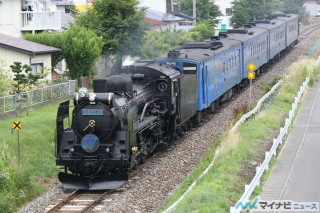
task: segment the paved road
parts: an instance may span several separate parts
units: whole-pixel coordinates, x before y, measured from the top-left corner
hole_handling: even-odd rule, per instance
[[[269,201],[276,200],[291,200],[297,202],[320,202],[320,78],[305,96],[302,106],[299,111],[292,130],[289,134],[284,146],[278,157],[277,163],[273,168],[260,196],[261,200]],[[307,208],[305,210],[295,211],[304,212]]]

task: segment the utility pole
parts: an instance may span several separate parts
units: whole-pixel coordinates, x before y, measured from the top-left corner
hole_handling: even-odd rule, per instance
[[[193,15],[194,21],[193,22],[195,26],[196,24],[196,0],[193,0]]]

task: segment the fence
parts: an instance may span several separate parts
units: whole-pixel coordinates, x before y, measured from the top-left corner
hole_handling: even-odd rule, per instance
[[[308,77],[300,88],[294,103],[292,103],[292,108],[289,112],[289,116],[286,119],[284,127],[280,129],[280,132],[277,138],[273,140],[273,144],[270,150],[265,153],[265,159],[261,166],[256,167],[256,174],[252,180],[250,184],[245,186],[245,191],[240,199],[238,203],[240,202],[244,203],[248,202],[251,195],[256,186],[260,185],[260,180],[265,170],[269,169],[268,168],[269,163],[273,155],[275,156],[276,154],[277,147],[278,147],[280,143],[281,145],[284,138],[287,133],[289,126],[290,126],[299,102],[302,95],[309,81],[309,77]],[[230,213],[238,213],[242,211],[243,210],[242,208],[230,207]]]
[[[2,97],[0,97],[0,117],[5,116],[5,115],[18,110],[22,110],[30,107],[48,102],[53,100],[65,98],[69,97],[70,95],[74,93],[77,85],[77,82],[74,80],[63,83],[54,85],[31,91],[16,94]]]

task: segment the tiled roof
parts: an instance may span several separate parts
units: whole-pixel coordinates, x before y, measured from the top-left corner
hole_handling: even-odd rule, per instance
[[[29,41],[14,37],[3,34],[0,33],[0,47],[3,47],[8,49],[12,49],[16,51],[24,52],[28,54],[36,54],[53,53],[58,52],[61,50],[60,49],[49,46],[44,45],[37,43]]]
[[[150,19],[161,20],[159,21],[169,22],[173,22],[182,21],[186,19],[184,18],[183,18],[176,16],[168,14],[153,10],[149,9],[147,9],[145,13],[145,16]]]
[[[150,23],[154,26],[168,25],[166,24],[168,23],[154,19],[149,18],[145,17],[143,18],[144,22]]]

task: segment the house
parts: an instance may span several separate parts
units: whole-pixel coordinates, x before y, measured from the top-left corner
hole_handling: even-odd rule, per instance
[[[68,21],[69,15],[65,13],[65,6],[72,3],[71,1],[65,0],[0,0],[0,32],[8,35],[21,38],[25,33],[30,32],[34,33],[40,31],[46,30],[55,31],[59,31],[64,29]]]
[[[320,16],[320,0],[306,0],[304,5],[307,13],[309,13],[310,17],[311,16],[317,17]]]
[[[49,80],[51,79],[51,54],[59,52],[61,50],[56,48],[36,43],[0,33],[0,59],[4,60],[7,66],[3,67],[6,70],[10,70],[10,65],[17,61],[23,65],[25,64],[29,65],[32,69],[32,73],[35,74],[39,73],[43,74],[47,69],[50,73],[50,74],[44,78]]]

